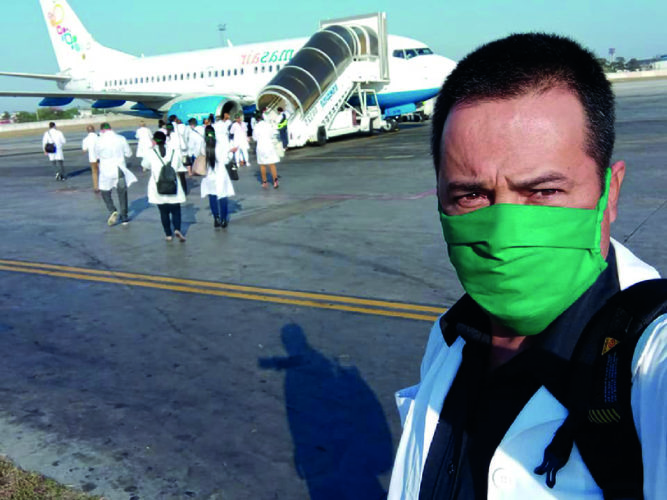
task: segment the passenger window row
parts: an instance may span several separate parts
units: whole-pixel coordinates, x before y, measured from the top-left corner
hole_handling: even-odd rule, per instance
[[[244,74],[244,68],[236,69],[209,70],[205,73],[204,71],[154,76],[138,77],[113,80],[108,80],[104,82],[104,87],[113,87],[121,85],[133,85],[138,84],[184,80],[204,79],[206,74],[210,78],[218,78],[228,76],[239,76]],[[280,65],[269,65],[267,66],[254,66],[254,74],[276,71],[280,71]]]

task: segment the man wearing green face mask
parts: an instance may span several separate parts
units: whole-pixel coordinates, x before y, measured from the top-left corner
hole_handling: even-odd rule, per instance
[[[546,486],[544,477],[535,473],[545,449],[569,413],[563,405],[562,385],[574,347],[588,321],[617,292],[639,282],[660,277],[656,271],[610,237],[610,225],[616,217],[618,199],[626,164],[611,161],[614,139],[614,95],[594,55],[567,38],[542,34],[518,34],[484,45],[463,59],[441,88],[433,119],[432,149],[437,176],[438,212],[449,256],[466,293],[432,328],[421,369],[421,383],[396,394],[404,428],[392,475],[388,499],[551,498],[602,498],[602,492],[575,446],[555,485]],[[648,325],[636,347],[632,363],[632,411],[641,447],[644,483],[637,486],[647,500],[667,497],[667,321],[667,314]]]

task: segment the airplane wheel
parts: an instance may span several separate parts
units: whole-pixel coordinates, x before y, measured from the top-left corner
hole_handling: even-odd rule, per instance
[[[391,118],[385,120],[382,126],[383,130],[387,132],[392,131],[395,123],[395,120]]]
[[[321,127],[318,127],[316,144],[319,146],[323,146],[325,145],[327,141],[327,137],[325,128],[323,126],[319,126]]]
[[[394,132],[398,131],[399,127],[399,125],[398,120],[394,119],[392,119],[391,122],[391,126],[390,131]]]

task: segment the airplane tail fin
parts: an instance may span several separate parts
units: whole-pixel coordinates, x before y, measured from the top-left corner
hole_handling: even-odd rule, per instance
[[[85,72],[117,62],[125,61],[136,58],[131,55],[105,47],[98,43],[86,29],[66,0],[40,0],[48,31],[61,73],[73,75]]]

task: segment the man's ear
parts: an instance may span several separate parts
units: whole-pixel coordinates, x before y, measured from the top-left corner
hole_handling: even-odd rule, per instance
[[[607,209],[608,211],[609,222],[613,222],[616,220],[617,214],[618,199],[620,194],[621,187],[625,173],[625,162],[621,160],[614,163],[611,167],[611,177]]]

